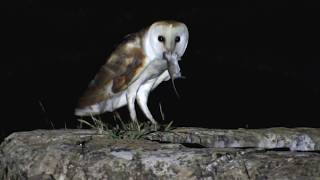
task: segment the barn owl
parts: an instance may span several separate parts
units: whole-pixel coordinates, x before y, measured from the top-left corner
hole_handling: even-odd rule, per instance
[[[105,112],[111,112],[127,104],[131,120],[137,121],[137,117],[135,109],[135,99],[144,114],[153,124],[157,124],[147,105],[149,93],[154,89],[162,82],[171,79],[172,81],[177,78],[181,77],[180,68],[178,63],[185,51],[188,43],[189,33],[185,24],[177,21],[160,21],[154,23],[150,26],[136,33],[127,36],[123,42],[112,53],[91,82],[82,97],[80,97],[78,105],[75,110],[75,115],[80,116],[87,116],[101,114]]]

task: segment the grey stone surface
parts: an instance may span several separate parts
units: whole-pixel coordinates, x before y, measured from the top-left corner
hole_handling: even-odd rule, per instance
[[[223,129],[190,128],[189,128],[178,128],[168,132],[159,132],[151,134],[147,137],[151,140],[167,141],[175,143],[195,143],[200,144],[206,147],[217,147],[221,148],[230,147],[239,147],[276,148],[288,148],[293,151],[311,151],[320,150],[320,129],[312,128],[280,128],[258,129],[235,129],[231,130]]]
[[[171,132],[159,132],[152,134],[147,137],[158,141],[145,140],[113,139],[106,135],[99,135],[93,130],[39,130],[13,133],[0,145],[0,179],[320,179],[320,154],[316,152],[301,152],[295,150],[315,150],[319,148],[318,139],[319,130],[306,128],[292,129],[279,128],[255,130],[213,130],[197,128],[178,128]],[[275,147],[285,147],[290,149],[269,149]],[[184,143],[193,143],[202,144],[203,146],[193,145]],[[270,138],[274,136],[281,139]],[[272,142],[276,139],[278,143]],[[162,140],[167,142],[156,142]],[[300,142],[300,139],[307,139]]]

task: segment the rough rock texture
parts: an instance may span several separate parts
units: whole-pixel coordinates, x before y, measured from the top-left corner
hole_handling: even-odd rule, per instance
[[[149,135],[147,139],[153,140],[166,141],[176,143],[194,143],[202,145],[206,147],[217,147],[221,148],[230,147],[246,147],[269,148],[288,148],[293,151],[311,151],[320,150],[320,129],[310,128],[280,128],[258,129],[238,129],[234,130],[216,129],[194,128],[178,128],[168,132],[160,132]]]
[[[149,134],[148,138],[158,141],[142,140],[119,140],[112,139],[107,135],[97,135],[94,130],[42,130],[14,133],[7,137],[0,147],[0,179],[135,179],[273,179],[320,179],[320,155],[317,151],[311,152],[309,150],[319,150],[319,129],[309,129],[305,128],[293,129],[278,128],[255,130],[214,130],[195,128],[178,128],[171,132],[160,132]],[[289,151],[294,150],[308,150],[306,151]]]

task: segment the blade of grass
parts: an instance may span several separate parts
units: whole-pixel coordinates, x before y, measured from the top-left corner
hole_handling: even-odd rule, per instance
[[[164,131],[168,131],[171,130],[171,126],[173,123],[173,121],[171,121],[166,127],[164,130]]]
[[[159,107],[162,120],[163,120],[164,122],[165,118],[162,107],[161,103],[159,103]]]
[[[89,126],[94,129],[98,128],[85,120],[81,119],[78,119],[78,121]]]

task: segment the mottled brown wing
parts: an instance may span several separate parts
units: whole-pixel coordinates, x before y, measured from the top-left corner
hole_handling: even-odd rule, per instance
[[[110,94],[114,94],[126,89],[132,79],[140,73],[143,68],[145,64],[146,58],[144,54],[140,45],[140,38],[136,38],[121,44],[112,54],[105,64],[104,64],[90,84],[88,88],[80,99],[79,98],[78,108],[82,108],[93,105],[111,98]],[[106,87],[112,85],[111,93],[106,91]]]

